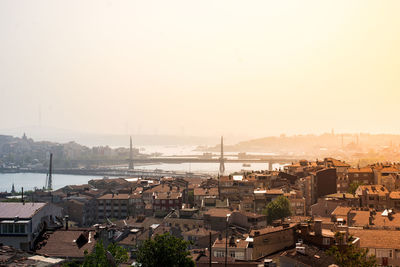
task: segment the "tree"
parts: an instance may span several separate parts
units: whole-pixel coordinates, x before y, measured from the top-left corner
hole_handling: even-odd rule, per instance
[[[175,267],[190,267],[195,266],[194,261],[189,257],[190,253],[188,249],[189,242],[184,241],[183,239],[177,238],[173,236],[168,233],[164,234],[158,235],[153,239],[155,240],[150,239],[145,241],[142,246],[139,247],[137,254],[137,262],[141,264],[141,266],[146,267],[168,266]]]
[[[95,245],[94,250],[90,254],[85,251],[86,255],[83,264],[80,266],[84,267],[88,267],[93,266],[100,267],[117,266],[122,263],[127,261],[129,257],[127,250],[115,244],[111,244],[105,249],[101,241]]]
[[[352,193],[351,194],[355,195],[355,193],[357,189],[359,186],[364,184],[363,182],[359,181],[354,181],[349,185],[348,192],[348,193]]]
[[[364,267],[373,267],[377,266],[377,263],[375,255],[368,255],[368,249],[359,248],[355,246],[352,242],[348,241],[345,245],[339,246],[333,245],[327,252],[327,254],[331,255],[335,258],[335,263],[340,266]],[[336,232],[335,237],[340,240],[340,244],[343,238],[343,234],[337,233]],[[351,236],[348,240],[352,240]]]
[[[270,224],[275,220],[280,219],[282,219],[291,215],[290,204],[289,200],[284,196],[280,196],[273,201],[269,203],[263,211],[263,215],[264,213],[267,217],[267,221],[269,225]]]

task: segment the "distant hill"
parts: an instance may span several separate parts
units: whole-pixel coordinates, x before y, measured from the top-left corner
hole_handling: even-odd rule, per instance
[[[25,133],[31,138],[38,141],[48,141],[62,143],[73,141],[83,145],[91,147],[94,146],[103,146],[107,145],[111,147],[129,147],[129,134],[101,134],[80,132],[56,128],[50,127],[28,126],[30,127],[22,127],[0,130],[0,134],[15,136],[21,136]],[[177,135],[132,135],[134,146],[151,145],[213,145],[219,137],[178,136]]]
[[[354,134],[327,134],[318,135],[298,135],[288,136],[282,135],[278,137],[269,137],[261,138],[240,142],[234,145],[228,146],[224,146],[224,151],[241,152],[265,152],[281,154],[286,154],[300,156],[304,155],[305,158],[313,159],[329,156],[338,157],[342,159],[350,160],[361,159],[396,161],[400,161],[400,135],[388,134],[370,134],[366,133]],[[221,146],[217,145],[213,147],[200,149],[205,150],[218,152]]]

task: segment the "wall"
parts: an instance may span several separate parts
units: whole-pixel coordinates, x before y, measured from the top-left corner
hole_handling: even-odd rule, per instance
[[[253,259],[257,259],[263,256],[268,255],[281,250],[285,248],[293,246],[295,244],[294,233],[294,227],[290,227],[282,230],[277,231],[268,233],[253,237],[254,241],[253,242],[253,256],[252,254]]]

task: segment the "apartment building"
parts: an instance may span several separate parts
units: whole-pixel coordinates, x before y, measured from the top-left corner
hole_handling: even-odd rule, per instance
[[[356,194],[360,199],[361,206],[364,207],[371,208],[377,210],[381,210],[385,209],[389,207],[389,194],[390,194],[388,190],[385,186],[381,185],[362,185],[357,188],[356,193]]]
[[[130,194],[117,194],[113,193],[111,194],[107,194],[97,198],[97,218],[99,222],[104,222],[107,218],[109,219],[113,218],[118,219],[126,219],[129,215],[129,204]]]
[[[62,218],[62,210],[61,208],[49,203],[14,203],[0,202],[0,243],[22,250],[32,250],[35,242],[42,231],[50,227],[59,226],[57,218]]]

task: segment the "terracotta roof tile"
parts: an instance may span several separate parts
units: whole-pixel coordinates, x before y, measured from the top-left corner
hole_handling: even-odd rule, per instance
[[[119,200],[126,200],[130,198],[130,195],[128,194],[108,194],[104,195],[98,198],[98,199],[107,200],[112,200],[110,199]]]
[[[400,249],[400,231],[386,230],[379,230],[353,229],[349,229],[349,233],[354,236],[360,238],[360,247],[365,248],[379,248],[396,249]]]
[[[73,258],[84,258],[84,251],[86,250],[90,253],[93,249],[96,242],[94,238],[95,231],[90,231],[86,232],[81,230],[69,230],[67,231],[63,230],[59,230],[50,234],[45,244],[35,252],[41,255],[48,255],[52,257]],[[79,246],[76,240],[80,239],[81,234],[89,241]]]
[[[249,242],[246,241],[242,239],[233,239],[234,243],[231,244],[230,242],[230,238],[228,238],[228,243],[227,241],[228,247],[228,248],[230,247],[243,248],[247,248],[249,243]],[[221,240],[217,239],[216,240],[213,245],[213,248],[225,248],[226,244],[226,238],[222,238]]]
[[[214,217],[225,217],[228,215],[226,214],[230,214],[233,212],[227,209],[223,209],[215,208],[213,209],[211,209],[204,213],[204,215],[208,215]]]

